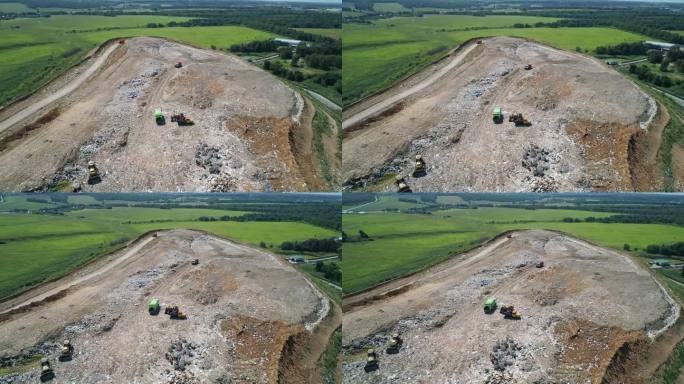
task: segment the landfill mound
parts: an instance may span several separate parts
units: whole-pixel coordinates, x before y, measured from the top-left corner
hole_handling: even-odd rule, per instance
[[[624,255],[555,232],[530,230],[503,236],[483,246],[426,270],[345,299],[343,347],[345,358],[343,369],[346,383],[444,382],[461,383],[621,383],[629,376],[627,363],[679,318],[679,307],[648,271]],[[366,373],[366,351],[373,347],[377,353],[378,366]],[[403,342],[398,352],[385,350],[393,333],[398,333]],[[497,306],[485,311],[485,302],[494,297]]]
[[[121,251],[108,256],[64,278],[37,288],[2,304],[0,315],[0,363],[4,367],[21,364],[36,356],[47,356],[54,371],[54,383],[189,383],[202,382],[225,383],[304,383],[316,374],[318,356],[312,356],[306,351],[321,350],[315,343],[326,344],[328,328],[319,326],[331,312],[328,299],[289,264],[269,253],[189,230],[174,230],[147,236]],[[0,378],[0,382],[39,382],[40,370],[36,367],[25,372]],[[59,360],[63,340],[69,340],[73,348],[73,357],[65,361]],[[151,299],[159,299],[159,310],[150,309]],[[165,312],[175,307],[179,309],[178,317]]]
[[[657,153],[663,128],[667,123],[667,112],[629,80],[598,60],[576,53],[559,50],[518,38],[496,37],[468,44],[455,54],[385,92],[387,100],[402,96],[392,107],[384,106],[381,94],[352,107],[347,114],[343,150],[343,169],[345,186],[350,189],[395,190],[390,175],[403,175],[412,191],[648,191],[662,189],[662,175],[657,164]],[[427,173],[413,175],[415,155],[421,155],[427,165]],[[502,118],[495,120],[494,109],[501,108]],[[436,80],[439,69],[452,67]]]
[[[330,190],[314,150],[312,123],[315,110],[310,102],[269,73],[234,56],[197,48],[157,38],[135,38],[106,49],[100,55],[110,55],[105,59],[82,65],[101,65],[88,80],[72,92],[17,123],[1,135],[0,150],[0,186],[7,191],[62,190],[107,191],[301,191]],[[61,85],[75,75],[68,73],[47,88],[54,93],[66,87]],[[11,118],[13,110],[33,103],[31,98],[0,113],[0,118]],[[95,164],[97,177],[91,177],[88,166],[90,160]],[[47,95],[39,91],[34,97],[37,104]],[[164,117],[157,120],[156,111]],[[332,140],[324,135],[323,142]]]

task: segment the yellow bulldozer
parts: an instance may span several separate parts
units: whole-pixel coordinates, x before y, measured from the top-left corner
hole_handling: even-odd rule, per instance
[[[364,367],[364,371],[367,372],[371,372],[376,370],[380,367],[379,366],[377,358],[377,355],[374,349],[369,349],[367,352],[367,356],[366,363]]]
[[[41,371],[40,378],[41,382],[52,380],[55,376],[54,372],[52,368],[48,359],[49,358],[42,358],[41,361]]]
[[[415,167],[413,172],[413,176],[416,177],[422,176],[426,174],[426,164],[421,155],[416,155],[415,160]]]
[[[399,333],[393,333],[391,336],[390,340],[389,345],[386,350],[387,355],[388,354],[396,354],[400,351],[399,350],[403,344],[403,341],[400,336]]]
[[[403,176],[399,175],[397,175],[395,179],[395,183],[397,187],[398,192],[403,193],[411,193],[412,191],[408,184],[406,182]]]
[[[73,347],[69,340],[65,340],[63,343],[61,352],[59,357],[59,361],[70,361],[73,357]]]
[[[88,162],[88,184],[95,184],[100,182],[101,180],[101,176],[97,167],[96,166],[95,162],[91,160],[91,161]]]
[[[513,122],[516,126],[530,126],[531,122],[528,120],[524,118],[522,113],[516,113],[518,112],[511,114],[509,117],[509,122]]]

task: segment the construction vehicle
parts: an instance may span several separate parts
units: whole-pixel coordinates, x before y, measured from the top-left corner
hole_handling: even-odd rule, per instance
[[[154,114],[157,125],[165,125],[165,117],[161,110],[159,109],[155,109]]]
[[[394,354],[398,353],[403,343],[403,341],[400,337],[399,333],[393,333],[391,336],[389,345],[386,350],[387,355],[388,354]]]
[[[544,267],[544,263],[543,261],[539,261],[536,265],[536,268],[542,268]]]
[[[62,349],[59,358],[60,361],[69,361],[72,359],[73,355],[73,347],[70,342],[69,340],[65,340],[63,343]]]
[[[505,319],[516,320],[520,320],[521,318],[520,314],[516,311],[512,305],[510,306],[502,306],[499,313],[503,314]]]
[[[524,66],[525,71],[526,70],[529,70],[533,69],[533,66],[530,64],[528,64]]]
[[[191,263],[193,265],[198,265],[199,263],[199,259],[195,258],[197,259],[193,259]]]
[[[406,182],[403,176],[399,175],[397,175],[395,179],[395,183],[398,189],[398,192],[403,193],[411,193],[412,191],[411,189]]]
[[[516,126],[530,126],[531,122],[528,120],[524,118],[522,113],[513,113],[513,114],[509,116],[509,122],[513,122]]]
[[[160,311],[160,303],[158,299],[156,298],[152,298],[149,303],[148,306],[148,310],[151,315],[155,315],[159,313]]]
[[[100,182],[101,181],[101,177],[94,161],[92,161],[92,160],[88,162],[88,184],[95,184]]]
[[[498,124],[503,122],[503,113],[501,107],[497,107],[499,106],[493,108],[493,121]]]
[[[380,367],[379,366],[377,358],[377,355],[374,349],[369,349],[367,352],[367,360],[363,370],[366,372],[371,372],[376,370]]]
[[[54,371],[53,370],[48,359],[49,358],[42,358],[41,361],[41,371],[40,378],[41,382],[49,381],[55,377]]]
[[[413,173],[413,177],[418,177],[426,174],[426,164],[421,155],[416,155],[415,160],[415,167]]]
[[[485,301],[484,308],[484,312],[488,314],[489,314],[493,313],[496,309],[497,307],[497,303],[496,298],[491,297],[493,298],[489,298]]]
[[[175,122],[180,126],[185,126],[194,125],[194,124],[193,120],[186,116],[182,113],[178,114],[173,114],[171,117],[171,122]]]
[[[182,62],[178,61],[180,62],[178,62],[173,66],[176,68],[182,68],[183,65]]]
[[[186,314],[179,310],[180,309],[176,306],[170,306],[165,308],[165,314],[169,315],[170,319],[183,320],[187,319],[187,318]]]

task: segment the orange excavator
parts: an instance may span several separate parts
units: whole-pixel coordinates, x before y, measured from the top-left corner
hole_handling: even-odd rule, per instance
[[[170,117],[172,122],[176,122],[179,126],[187,126],[194,125],[194,122],[190,117],[186,116],[182,113],[178,114],[174,114]]]

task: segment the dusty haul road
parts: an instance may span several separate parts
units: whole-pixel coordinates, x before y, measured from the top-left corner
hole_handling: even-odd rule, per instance
[[[312,121],[315,109],[309,101],[270,74],[233,56],[196,48],[157,38],[134,38],[121,45],[108,46],[84,65],[80,76],[66,74],[58,84],[0,112],[0,119],[7,127],[0,134],[0,188],[9,191],[46,190],[58,187],[73,188],[80,186],[87,191],[283,191],[328,190],[313,144]],[[87,163],[94,160],[102,175],[102,182],[92,185],[87,183]],[[179,126],[170,120],[173,113],[183,113],[194,120],[194,126]],[[166,125],[158,125],[153,116],[157,108],[166,114]],[[324,143],[336,140],[335,128],[323,138]],[[329,164],[338,164],[334,154],[327,154]],[[175,68],[174,63],[181,61],[183,68]]]
[[[427,270],[345,299],[343,325],[344,374],[346,383],[532,383],[648,383],[644,370],[634,368],[640,355],[652,342],[652,338],[667,330],[679,318],[680,308],[647,270],[625,256],[558,233],[538,230],[514,232],[511,238],[502,237],[480,248],[456,257]],[[521,320],[506,320],[498,310],[491,314],[484,313],[483,304],[488,297],[495,297],[500,305],[513,305],[522,315]],[[379,370],[364,373],[365,349],[371,347],[379,351]],[[398,354],[387,354],[388,336],[398,331],[405,340]],[[536,268],[538,261],[544,261],[544,268]]]
[[[40,354],[49,357],[55,372],[54,383],[281,383],[321,382],[317,364],[331,334],[340,322],[339,309],[331,307],[328,299],[288,263],[269,253],[190,230],[160,231],[158,237],[148,236],[62,279],[39,287],[0,305],[0,361],[5,367],[25,356]],[[22,374],[1,378],[0,382],[39,382],[37,368]],[[75,352],[72,361],[58,361],[60,343],[65,339],[71,340]],[[171,320],[163,311],[167,305],[177,305],[188,315],[187,320]],[[152,297],[160,299],[162,310],[158,315],[148,314],[148,302]],[[190,264],[193,258],[199,258],[199,265]]]
[[[345,110],[345,138],[343,144],[343,177],[346,188],[364,188],[372,190],[394,190],[386,175],[403,174],[414,191],[647,191],[661,189],[662,176],[656,161],[662,131],[668,120],[667,112],[629,80],[599,61],[576,53],[559,50],[517,38],[498,37],[484,40],[483,44],[466,45],[446,59],[387,91]],[[421,177],[410,177],[415,155],[421,155],[428,164],[427,174]],[[517,127],[507,119],[513,112],[520,112],[532,122],[530,127]],[[497,125],[491,115],[495,105],[503,109],[504,121]],[[524,70],[525,64],[532,64],[533,70]]]

